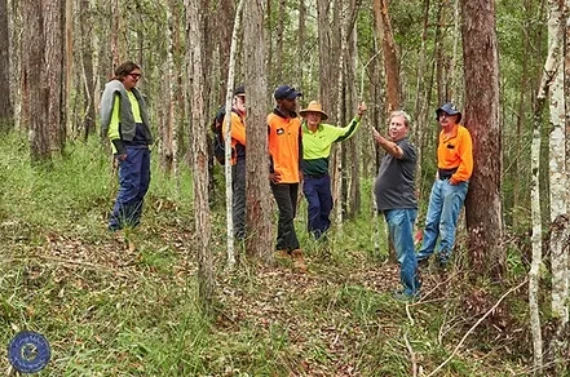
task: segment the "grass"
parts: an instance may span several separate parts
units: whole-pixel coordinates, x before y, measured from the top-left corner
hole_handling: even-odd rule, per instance
[[[191,174],[185,166],[181,170],[179,192],[175,181],[161,174],[155,161],[142,226],[126,235],[129,241],[105,231],[106,221],[117,187],[109,160],[96,141],[69,145],[67,157],[56,157],[50,169],[31,167],[25,138],[10,134],[0,141],[0,344],[6,345],[18,330],[28,329],[43,333],[51,343],[54,357],[40,376],[410,376],[410,356],[403,337],[407,334],[421,367],[428,372],[444,361],[473,320],[462,323],[465,286],[457,280],[458,291],[452,287],[436,290],[428,302],[408,308],[392,299],[391,292],[398,287],[397,267],[387,262],[387,246],[374,250],[372,219],[367,195],[363,194],[363,210],[360,217],[344,224],[342,232],[333,234],[328,245],[311,241],[304,230],[305,203],[301,207],[296,225],[309,262],[310,272],[301,276],[293,270],[291,263],[283,262],[273,267],[244,266],[233,273],[224,270],[224,209],[215,208],[212,250],[216,261],[217,288],[215,313],[206,316],[197,305],[193,240]],[[477,334],[444,369],[441,376],[507,376],[512,371],[524,371],[525,359],[505,353],[503,337],[491,344]],[[524,298],[513,297],[509,305],[519,311],[513,315],[520,323],[526,318]],[[520,258],[510,249],[509,264],[515,274],[521,273]],[[0,346],[0,373],[9,371],[5,346]],[[498,335],[489,325],[480,334]],[[432,276],[426,290],[437,284],[437,276]],[[370,189],[370,183],[363,183],[363,193]]]

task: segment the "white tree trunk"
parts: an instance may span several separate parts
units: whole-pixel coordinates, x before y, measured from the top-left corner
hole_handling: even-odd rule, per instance
[[[549,0],[550,10],[548,24],[549,46],[556,45],[557,53],[554,65],[555,69],[554,80],[551,87],[550,110],[550,131],[549,146],[550,154],[549,169],[550,191],[550,218],[553,223],[558,217],[567,213],[566,198],[567,187],[566,183],[565,148],[565,109],[563,52],[564,48],[563,37],[565,21],[563,12],[557,0]],[[566,303],[568,295],[568,283],[567,278],[568,258],[562,249],[557,249],[557,242],[551,238],[552,268],[552,316],[559,318],[561,326],[565,326],[568,321],[568,309]]]
[[[235,19],[230,49],[228,77],[227,83],[226,102],[225,104],[226,114],[224,121],[226,125],[226,132],[224,136],[225,146],[225,167],[226,189],[226,205],[227,227],[227,243],[228,267],[232,269],[236,262],[234,246],[233,201],[232,178],[231,153],[231,121],[232,95],[234,83],[236,53],[238,42],[238,32],[240,28],[242,10],[244,0],[240,0],[236,10]]]

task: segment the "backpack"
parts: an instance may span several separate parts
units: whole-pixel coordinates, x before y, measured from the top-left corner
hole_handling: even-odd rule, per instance
[[[222,165],[225,165],[225,142],[223,132],[222,132],[225,115],[225,107],[223,105],[217,113],[213,120],[211,125],[211,129],[214,134],[213,145],[213,151],[215,159]],[[233,108],[231,112],[233,112],[239,115]],[[232,157],[235,152],[236,151],[232,150]]]

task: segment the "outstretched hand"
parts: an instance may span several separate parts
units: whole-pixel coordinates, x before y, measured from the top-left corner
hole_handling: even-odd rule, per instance
[[[367,111],[367,107],[365,103],[363,102],[358,105],[357,112],[358,116],[363,116],[363,114]]]

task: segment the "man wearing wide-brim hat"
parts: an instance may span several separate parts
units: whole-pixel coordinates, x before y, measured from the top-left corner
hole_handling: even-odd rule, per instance
[[[454,246],[457,222],[467,193],[469,180],[472,174],[473,167],[472,140],[469,131],[459,123],[462,116],[461,112],[451,103],[446,103],[436,110],[436,118],[441,127],[439,138],[437,153],[438,173],[431,192],[425,226],[422,246],[417,255],[417,259],[420,264],[425,263],[434,252],[438,236],[441,240],[437,251],[439,266],[445,270]]]
[[[304,178],[303,183],[303,192],[308,202],[308,229],[315,239],[320,239],[330,226],[330,212],[332,211],[333,201],[331,193],[331,180],[329,174],[329,163],[331,147],[334,142],[339,142],[349,139],[359,127],[361,118],[366,110],[366,106],[363,102],[358,106],[357,114],[347,126],[342,128],[321,122],[329,118],[323,110],[321,104],[312,100],[306,108],[300,111],[300,115],[305,119],[302,126],[303,144],[303,151],[302,170]]]

